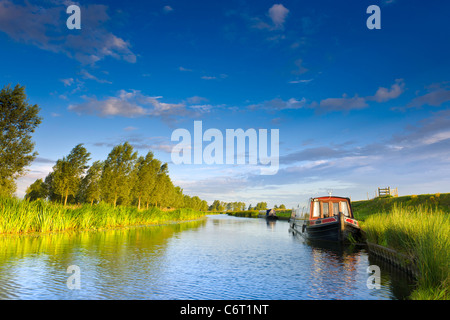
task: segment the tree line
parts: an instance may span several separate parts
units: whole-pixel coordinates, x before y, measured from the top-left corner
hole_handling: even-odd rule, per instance
[[[251,204],[247,207],[245,203],[241,202],[225,202],[217,200],[214,200],[213,204],[207,209],[210,211],[220,212],[229,211],[244,211],[249,210],[247,211],[256,210],[265,210],[269,209],[267,203],[268,202],[258,202],[254,208]],[[281,204],[280,206],[276,205],[275,204],[274,209],[286,209],[285,205]]]
[[[115,146],[104,161],[94,161],[89,167],[90,154],[82,144],[75,146],[68,155],[57,161],[52,170],[45,179],[38,179],[28,187],[25,198],[30,200],[43,199],[64,204],[83,203],[95,204],[102,201],[114,205],[135,205],[140,208],[149,206],[183,208],[183,207],[206,211],[208,207],[208,203],[196,196],[192,197],[184,194],[181,188],[173,185],[168,173],[168,165],[156,159],[151,151],[144,156],[139,156],[128,142]],[[38,105],[29,103],[25,91],[25,87],[18,84],[14,87],[7,85],[0,90],[0,197],[12,197],[16,190],[16,180],[25,174],[29,165],[34,161],[38,153],[34,149],[35,144],[32,140],[32,135],[37,127],[41,124],[42,119],[39,115],[40,109]]]
[[[57,161],[52,170],[44,180],[38,179],[27,189],[25,198],[31,200],[44,199],[65,204],[98,203],[102,201],[114,206],[121,205],[136,205],[139,209],[154,206],[162,208],[191,208],[195,210],[207,211],[208,203],[196,196],[192,197],[183,193],[183,189],[174,185],[168,173],[168,165],[155,158],[153,152],[149,151],[145,156],[139,156],[130,143],[126,142],[113,147],[105,161],[94,161],[89,167],[90,154],[82,144],[75,146],[68,155]]]

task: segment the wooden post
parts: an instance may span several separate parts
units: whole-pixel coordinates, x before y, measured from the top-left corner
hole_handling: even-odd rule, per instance
[[[342,212],[339,212],[339,217],[338,215],[339,220],[340,228],[339,240],[344,240],[344,236],[345,226],[344,216]]]

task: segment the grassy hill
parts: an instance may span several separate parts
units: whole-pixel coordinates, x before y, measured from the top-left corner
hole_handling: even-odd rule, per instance
[[[431,194],[415,195],[396,197],[379,197],[371,200],[357,201],[352,202],[352,206],[354,213],[356,219],[363,221],[369,216],[373,214],[390,212],[394,207],[394,206],[406,208],[411,207],[426,207],[432,209],[437,209],[450,214],[450,193],[438,193],[436,194]]]

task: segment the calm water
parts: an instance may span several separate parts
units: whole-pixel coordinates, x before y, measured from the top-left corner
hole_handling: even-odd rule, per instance
[[[241,300],[342,299],[401,299],[409,293],[410,283],[406,275],[391,269],[380,261],[370,260],[364,248],[329,248],[310,245],[301,238],[288,232],[288,222],[280,221],[269,224],[263,219],[238,218],[221,215],[209,216],[206,220],[166,226],[123,229],[95,232],[64,233],[40,236],[0,236],[0,299],[164,299]],[[368,278],[367,267],[373,263],[381,267],[381,289],[368,289],[366,283]],[[80,268],[80,289],[69,290],[67,286],[68,275],[67,267],[74,264]]]

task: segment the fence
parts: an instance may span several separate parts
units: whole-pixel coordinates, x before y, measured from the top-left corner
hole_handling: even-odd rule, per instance
[[[397,197],[398,195],[398,188],[392,189],[389,187],[385,188],[378,188],[378,195],[379,197],[388,196],[393,196]]]

